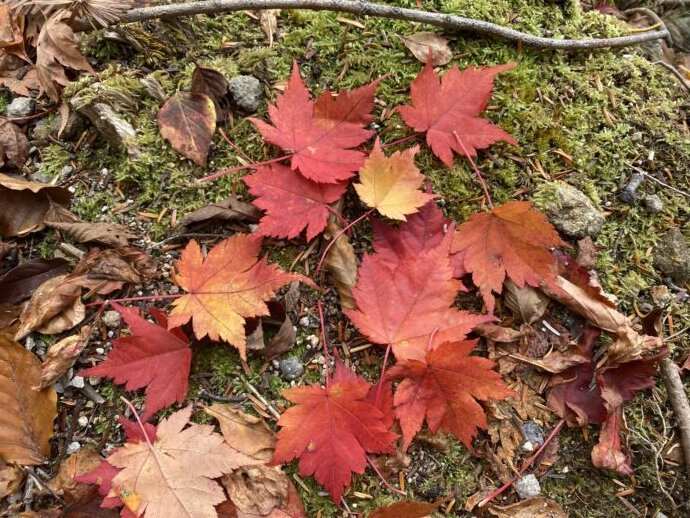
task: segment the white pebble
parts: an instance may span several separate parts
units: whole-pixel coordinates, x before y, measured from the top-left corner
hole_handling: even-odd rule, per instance
[[[78,422],[79,426],[83,428],[87,426],[88,424],[88,417],[84,416],[80,416],[78,420]]]
[[[75,441],[73,441],[67,446],[66,450],[66,454],[69,455],[73,454],[80,450],[81,446],[79,442]]]
[[[81,376],[76,376],[70,381],[70,385],[76,388],[83,388],[84,386],[84,378]]]

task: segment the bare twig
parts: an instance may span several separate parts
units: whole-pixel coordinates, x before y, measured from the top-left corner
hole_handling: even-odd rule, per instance
[[[666,188],[686,197],[690,197],[690,193],[676,188],[667,184],[653,176],[649,173],[644,170],[629,163],[627,164],[630,168],[640,173],[650,180]]]
[[[663,61],[657,61],[652,63],[654,64],[662,66],[672,72],[679,80],[684,88],[690,93],[690,82],[686,80],[681,72],[677,68],[670,64]]]
[[[660,365],[660,370],[666,389],[668,398],[672,408],[676,421],[676,425],[679,432],[679,441],[683,451],[686,471],[690,477],[690,403],[686,395],[680,375],[678,366],[668,357],[661,360]]]
[[[520,42],[524,45],[551,49],[572,50],[630,46],[653,40],[670,38],[669,32],[664,27],[660,30],[613,38],[573,39],[557,39],[531,35],[496,24],[454,15],[397,7],[360,0],[204,0],[195,2],[167,4],[131,9],[122,16],[118,23],[140,22],[153,19],[248,10],[267,9],[294,9],[325,10],[349,13],[360,16],[371,16],[417,22],[452,30],[461,30],[494,36]],[[82,23],[78,28],[82,30],[90,30],[90,25]]]
[[[280,419],[280,414],[250,382],[247,378],[241,375],[240,377],[246,387],[259,401],[265,405],[268,410],[275,419]]]

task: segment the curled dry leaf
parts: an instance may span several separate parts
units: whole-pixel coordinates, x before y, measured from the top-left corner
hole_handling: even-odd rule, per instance
[[[0,500],[16,492],[21,486],[24,480],[24,471],[17,465],[6,464],[1,458],[0,461]]]
[[[0,277],[0,304],[16,304],[30,297],[36,289],[48,280],[56,276],[67,273],[68,267],[68,262],[62,258],[44,259],[41,258],[23,262]]]
[[[69,222],[47,221],[47,225],[66,234],[79,243],[86,243],[93,242],[119,248],[128,246],[130,240],[135,239],[139,236],[132,232],[126,227],[119,224],[104,222],[89,222],[81,221]]]
[[[228,82],[223,74],[213,69],[197,66],[192,75],[190,93],[195,94],[203,94],[209,97],[215,104],[224,98],[228,91]]]
[[[420,62],[427,63],[431,54],[431,61],[433,66],[441,66],[450,62],[452,58],[452,52],[448,44],[449,40],[433,32],[419,32],[411,35],[402,37],[404,44]]]
[[[0,117],[0,167],[5,166],[20,169],[25,162],[28,156],[29,142],[26,136],[17,125],[4,121]]]
[[[158,114],[158,125],[161,133],[170,143],[175,150],[201,167],[206,167],[208,154],[214,132],[216,128],[216,110],[213,100],[205,94],[177,92],[163,105]]]
[[[224,439],[231,447],[244,454],[258,460],[267,460],[271,458],[275,445],[274,435],[261,419],[244,413],[227,404],[217,403],[205,408],[205,412],[218,420]]]
[[[39,384],[41,369],[40,362],[36,356],[8,337],[0,333],[0,409],[0,457],[7,462],[16,462],[22,465],[40,465],[50,453],[50,440],[53,430],[53,422],[57,414],[57,393],[51,388],[38,391],[32,388]]]
[[[357,283],[357,272],[358,264],[354,249],[346,233],[342,233],[330,249],[325,259],[324,264],[326,271],[330,274],[338,292],[340,299],[340,305],[343,310],[354,310],[357,306],[352,291]],[[332,218],[327,225],[327,234],[331,239],[342,230],[341,225]]]
[[[434,503],[430,503],[416,502],[408,500],[404,500],[378,508],[373,513],[369,515],[369,518],[424,518],[429,516],[440,506],[442,502]]]
[[[516,286],[509,278],[504,283],[504,303],[518,320],[527,324],[532,324],[540,319],[546,311],[549,303],[549,298],[540,291],[528,285],[521,287]]]
[[[122,281],[134,284],[146,283],[152,280],[158,271],[155,261],[144,251],[135,247],[125,247],[123,248],[102,250],[95,248],[90,250],[87,254],[83,256],[70,277],[76,282],[80,282],[85,288],[92,289],[106,281],[110,282],[102,286],[96,291],[100,294],[105,294],[121,286]]]
[[[79,333],[65,338],[50,346],[42,363],[40,384],[38,388],[40,390],[51,385],[66,373],[74,364],[89,340],[93,326],[84,326]]]
[[[500,518],[568,518],[567,514],[557,503],[550,499],[543,496],[537,496],[506,506],[499,506],[491,503],[488,508],[490,515]]]
[[[250,222],[255,222],[259,220],[261,213],[253,204],[241,201],[233,197],[230,197],[203,207],[185,215],[179,223],[184,226],[189,226],[198,223],[205,223],[211,221]]]
[[[288,497],[289,479],[279,466],[256,465],[242,467],[222,477],[221,483],[225,488],[230,498],[240,512],[253,516],[266,516],[274,510],[282,506]]]
[[[287,314],[283,305],[276,301],[269,301],[266,303],[270,315],[246,320],[245,331],[247,335],[247,349],[257,352],[265,358],[269,360],[278,356],[289,350],[294,346],[296,338],[296,333],[291,320]],[[269,334],[264,332],[269,330]]]
[[[88,485],[75,481],[74,478],[98,468],[102,464],[102,459],[98,453],[92,448],[87,447],[82,449],[66,458],[61,462],[59,471],[52,479],[48,481],[48,487],[55,493],[61,496],[68,505],[81,500],[89,494],[92,488]]]
[[[21,236],[44,229],[45,220],[52,203],[67,206],[70,200],[70,193],[65,189],[37,182],[32,182],[0,173],[0,234],[7,237],[14,236]]]

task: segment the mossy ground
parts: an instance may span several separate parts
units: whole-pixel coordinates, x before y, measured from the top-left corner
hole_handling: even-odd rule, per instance
[[[652,216],[641,207],[622,205],[616,194],[632,171],[626,164],[642,159],[649,172],[659,172],[677,188],[690,192],[690,138],[682,89],[664,68],[651,64],[635,48],[574,53],[518,48],[516,44],[469,34],[450,34],[457,66],[482,66],[515,61],[518,66],[499,77],[487,115],[517,138],[518,146],[500,144],[481,154],[477,164],[484,173],[495,204],[530,196],[542,183],[559,178],[583,190],[607,214],[606,225],[596,241],[599,248],[598,271],[605,288],[619,296],[624,311],[631,312],[634,303],[649,297],[649,288],[662,282],[652,267],[653,247],[662,232],[671,225],[687,224],[689,199],[649,182],[640,190],[660,195],[665,210]],[[342,22],[343,15],[300,11],[281,14],[281,35],[270,49],[256,21],[243,14],[195,18],[167,24],[157,22],[126,28],[127,36],[147,51],[106,41],[100,32],[87,37],[87,52],[100,62],[101,82],[132,99],[124,113],[139,133],[142,155],[134,160],[96,140],[72,153],[56,143],[41,148],[44,175],[54,176],[71,163],[85,179],[105,169],[115,178],[122,196],[86,181],[76,184],[75,210],[84,220],[119,219],[114,210],[128,198],[138,203],[137,210],[164,214],[160,220],[145,224],[152,242],[179,231],[170,227],[173,208],[181,214],[244,189],[238,174],[201,186],[195,180],[210,172],[242,163],[234,151],[216,135],[207,171],[178,156],[160,136],[155,121],[160,102],[147,94],[138,79],[152,71],[168,95],[188,85],[195,62],[231,73],[252,73],[264,80],[270,99],[277,93],[270,85],[287,77],[293,60],[297,60],[312,92],[354,87],[386,74],[377,94],[376,115],[408,100],[408,86],[422,67],[405,49],[399,36],[428,28],[413,24],[373,18],[357,20],[365,29]],[[579,429],[562,434],[561,459],[544,482],[544,493],[563,504],[571,516],[631,517],[622,497],[648,517],[661,508],[668,516],[674,513],[662,489],[682,501],[678,471],[657,471],[657,452],[672,435],[672,421],[660,388],[651,397],[639,398],[626,408],[630,444],[637,475],[631,483],[592,468],[589,455],[594,438],[585,441]],[[615,19],[540,0],[425,0],[421,7],[507,24],[524,31],[557,37],[614,36],[626,31]],[[445,212],[460,222],[484,207],[483,195],[467,162],[457,159],[452,169],[445,168],[427,151],[420,152],[416,163],[431,181]],[[464,500],[492,477],[491,471],[454,444],[443,460],[444,491],[454,494],[458,503],[448,516],[464,516]],[[212,386],[222,393],[230,383],[243,392],[237,380],[238,360],[234,352],[204,347],[195,357],[194,372],[213,372]],[[370,472],[356,479],[346,502],[352,511],[363,512],[395,499]],[[247,120],[237,115],[223,128],[246,155],[258,161],[275,155]],[[298,488],[311,516],[337,516],[339,512],[315,484],[306,479]],[[389,142],[409,134],[397,114],[378,122],[383,140]],[[687,305],[675,308],[677,330],[689,324]],[[277,400],[285,382],[272,380],[266,394]],[[291,264],[296,250],[289,245],[279,253],[280,263]],[[67,91],[71,95],[94,80],[86,77]],[[397,6],[416,7],[416,0],[396,0]],[[690,351],[687,342],[674,352],[679,358]],[[636,491],[619,498],[622,484]],[[422,499],[423,488],[410,495]],[[252,382],[260,383],[260,377],[250,376]]]

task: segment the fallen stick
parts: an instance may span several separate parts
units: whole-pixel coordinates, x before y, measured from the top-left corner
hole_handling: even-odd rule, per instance
[[[489,22],[453,15],[398,7],[357,0],[203,0],[191,2],[166,4],[132,9],[126,12],[117,23],[141,22],[161,18],[170,18],[203,14],[215,14],[247,10],[278,9],[292,9],[325,10],[337,12],[344,12],[360,16],[373,16],[422,23],[447,29],[474,32],[520,42],[524,45],[547,49],[574,50],[631,46],[650,41],[671,38],[668,31],[663,24],[659,30],[612,38],[574,39],[556,39],[532,35]],[[87,20],[77,26],[82,30],[93,29]]]

